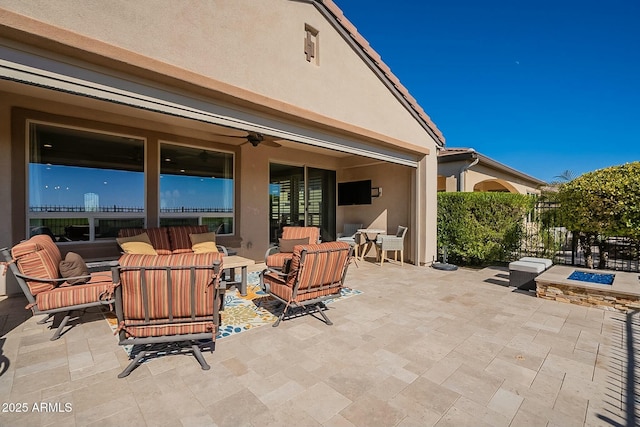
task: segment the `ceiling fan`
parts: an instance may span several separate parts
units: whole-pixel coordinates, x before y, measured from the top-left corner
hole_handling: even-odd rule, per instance
[[[247,140],[243,143],[241,145],[247,144],[248,143],[255,147],[262,144],[269,147],[278,148],[282,146],[272,138],[258,132],[249,131],[246,136],[239,136],[218,134],[214,134],[214,135],[226,138],[239,138]]]

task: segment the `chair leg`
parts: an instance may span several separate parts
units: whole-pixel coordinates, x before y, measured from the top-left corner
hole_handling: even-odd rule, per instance
[[[70,319],[72,311],[68,311],[65,316],[56,330],[54,334],[50,339],[50,341],[54,341],[60,338],[61,335],[64,328],[67,324]]]
[[[385,255],[385,251],[381,250],[380,251],[380,265],[382,266],[384,261]]]
[[[37,322],[38,325],[42,325],[47,323],[53,316],[54,318],[54,314],[48,314],[47,316]]]
[[[118,375],[118,378],[124,378],[130,374],[137,366],[141,359],[147,355],[148,351],[144,350],[141,350],[136,356],[132,362]]]
[[[210,365],[208,365],[203,356],[198,345],[196,344],[192,344],[192,350],[194,354],[195,357],[201,366],[203,371],[204,370],[208,370],[210,369]]]
[[[320,313],[324,320],[326,324],[330,326],[333,325],[332,321],[328,318],[324,312],[323,308],[327,308],[326,307],[323,303],[319,303],[317,304],[316,305],[317,311]]]
[[[401,266],[403,266],[403,260],[404,258],[403,254],[403,250],[400,250],[400,258]]]
[[[287,305],[283,310],[281,314],[278,318],[272,325],[272,327],[278,327],[280,322],[282,321],[285,315],[289,308]]]

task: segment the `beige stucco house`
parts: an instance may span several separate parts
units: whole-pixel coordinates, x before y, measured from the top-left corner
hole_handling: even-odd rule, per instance
[[[118,255],[114,232],[121,227],[181,224],[207,224],[219,231],[219,242],[237,250],[239,255],[261,260],[280,227],[287,224],[320,226],[324,240],[333,239],[345,223],[360,223],[394,232],[398,225],[409,225],[405,254],[407,260],[420,265],[432,263],[436,253],[437,150],[445,144],[441,132],[331,0],[214,0],[203,2],[150,1],[0,0],[0,198],[0,246],[10,246],[36,232],[50,232],[64,252],[73,250],[90,259]],[[371,182],[373,198],[367,204],[339,206],[337,202],[340,182]],[[7,294],[17,290],[7,283]]]
[[[505,165],[470,148],[447,148],[439,151],[438,156],[438,191],[455,192],[459,191],[466,192],[504,192],[539,195],[542,187],[546,185],[545,182]]]

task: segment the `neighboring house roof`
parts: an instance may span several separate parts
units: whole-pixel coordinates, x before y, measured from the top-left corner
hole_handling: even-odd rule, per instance
[[[479,159],[479,163],[524,179],[531,181],[540,186],[547,185],[546,182],[538,179],[501,163],[476,151],[472,148],[447,148],[438,151],[438,163],[447,163],[461,161],[471,161]]]
[[[369,44],[363,36],[359,33],[354,25],[346,18],[341,10],[333,0],[310,0],[317,5],[323,5],[333,16],[337,21],[368,58],[376,67],[391,86],[390,89],[396,89],[401,96],[408,105],[407,105],[428,128],[439,146],[444,147],[445,141],[444,136],[435,124],[418,103],[416,99],[411,96],[409,92],[401,83],[388,66],[383,61],[381,57]]]

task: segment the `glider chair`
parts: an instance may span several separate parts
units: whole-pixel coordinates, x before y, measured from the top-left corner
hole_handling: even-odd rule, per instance
[[[284,305],[283,311],[276,321],[272,326],[277,327],[282,320],[295,308],[303,309],[305,313],[319,312],[327,325],[332,325],[332,323],[323,311],[327,309],[323,301],[339,296],[343,286],[348,266],[352,258],[353,248],[346,242],[327,242],[326,243],[295,246],[289,271],[280,270],[267,268],[260,273],[260,285],[264,291]]]
[[[294,246],[299,245],[315,244],[319,243],[320,237],[320,229],[317,227],[307,227],[285,226],[283,230],[282,236],[279,240],[279,244],[268,248],[265,254],[265,265],[269,268],[282,270],[292,259]]]
[[[34,315],[47,315],[37,323],[46,324],[51,318],[51,328],[54,323],[56,314],[65,314],[50,340],[56,340],[70,329],[64,330],[71,318],[73,313],[77,311],[82,312],[91,307],[110,307],[114,303],[112,278],[110,272],[90,272],[91,268],[82,259],[79,255],[69,251],[63,259],[57,246],[48,234],[38,234],[14,246],[10,251],[6,248],[1,249],[6,268],[12,272],[28,302],[26,309],[31,309]],[[104,267],[108,270],[109,266]]]
[[[343,227],[343,233],[337,237],[337,241],[345,242],[351,245],[354,249],[354,254],[357,259],[358,255],[358,250],[363,240],[358,230],[363,228],[363,224],[357,224],[345,223]]]
[[[219,325],[225,286],[220,284],[220,274],[222,270],[222,254],[217,252],[164,255],[150,255],[124,254],[119,261],[120,265],[112,268],[115,287],[115,304],[120,345],[133,345],[132,361],[117,377],[123,378],[129,375],[144,358],[157,356],[162,353],[180,353],[188,346],[203,370],[211,369],[202,356],[200,345],[206,346],[213,350]]]
[[[376,241],[376,245],[380,259],[380,265],[383,264],[387,251],[394,251],[394,260],[397,261],[398,251],[400,255],[401,266],[403,263],[404,240],[408,228],[403,226],[398,226],[397,232],[395,236],[391,235],[379,235]]]

